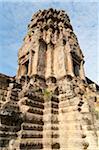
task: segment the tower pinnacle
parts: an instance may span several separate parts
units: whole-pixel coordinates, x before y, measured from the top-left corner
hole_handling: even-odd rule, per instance
[[[18,70],[17,75],[18,78],[24,75],[32,76],[32,75],[36,74],[43,77],[47,78],[51,76],[53,76],[57,78],[58,79],[65,75],[78,76],[82,79],[85,80],[85,78],[83,66],[83,55],[79,45],[78,42],[77,38],[73,31],[73,29],[70,23],[70,20],[68,16],[63,10],[59,11],[55,9],[50,8],[50,9],[37,12],[38,13],[34,14],[29,25],[28,26],[28,32],[25,38],[24,37],[24,42],[18,53],[18,62],[19,66]]]

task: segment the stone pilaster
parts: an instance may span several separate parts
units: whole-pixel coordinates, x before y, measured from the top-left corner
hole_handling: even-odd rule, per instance
[[[80,70],[80,75],[81,79],[85,81],[86,79],[85,78],[84,65],[84,61],[81,61]]]

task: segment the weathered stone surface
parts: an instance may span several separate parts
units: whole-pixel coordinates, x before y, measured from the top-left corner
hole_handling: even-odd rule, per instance
[[[99,150],[99,86],[92,82],[92,81],[85,77],[84,70],[84,57],[81,50],[76,36],[73,31],[68,15],[63,11],[54,10],[53,8],[47,10],[39,11],[35,14],[34,14],[28,27],[28,32],[25,38],[22,46],[19,50],[18,57],[18,68],[16,77],[10,77],[0,74],[0,101],[1,105],[0,114],[0,149],[3,150],[41,150],[39,149],[48,150],[56,149],[65,150]]]
[[[9,84],[10,80],[12,80],[12,78],[8,76],[1,74],[0,75],[0,108],[3,104],[4,103],[6,102],[6,98]]]

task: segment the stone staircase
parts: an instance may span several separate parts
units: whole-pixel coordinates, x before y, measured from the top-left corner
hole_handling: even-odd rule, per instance
[[[10,83],[8,89],[6,100],[6,101],[2,107],[1,106],[0,113],[0,117],[1,121],[0,126],[0,148],[1,150],[5,148],[6,149],[8,149],[8,145],[10,140],[13,139],[17,138],[17,133],[20,129],[21,119],[20,115],[20,111],[19,107],[17,103],[18,103],[18,93],[19,93],[21,89],[21,85],[15,82],[14,83]]]
[[[52,95],[50,99],[46,98],[44,105],[44,130],[43,129],[44,133],[43,131],[44,135],[43,139],[44,141],[44,150],[48,150],[52,149],[55,150],[53,149],[57,150],[60,149],[59,138],[59,121],[58,117],[59,113],[58,108],[59,110],[59,100],[57,96],[53,94]]]
[[[21,125],[21,129],[18,134],[18,136],[14,143],[14,149],[19,150],[17,149],[23,150],[42,149],[43,149],[43,124],[44,126],[43,117],[44,103],[44,99],[42,94],[40,94],[37,92],[32,92],[29,90],[27,90],[26,94],[23,90],[24,93],[19,102],[20,107],[21,111],[23,114],[23,123]],[[31,89],[32,91],[32,88]]]

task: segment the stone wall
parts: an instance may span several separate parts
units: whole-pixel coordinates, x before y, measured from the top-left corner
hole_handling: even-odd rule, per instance
[[[51,149],[71,150],[69,149],[77,150],[81,150],[85,149],[89,150],[98,150],[99,126],[99,117],[96,108],[98,108],[97,103],[98,98],[98,94],[93,87],[91,87],[87,84],[82,81],[78,78],[72,78],[72,76],[65,76],[57,81],[55,77],[51,77],[46,80],[39,76],[32,76],[30,79],[28,76],[24,76],[19,80],[13,80],[9,85],[7,95],[7,100],[2,106],[0,110],[0,120],[1,118],[0,131],[1,140],[0,142],[1,150],[4,150],[4,147],[7,150],[21,150],[25,149],[29,150],[36,149],[53,150]]]
[[[2,104],[6,102],[7,90],[7,89],[9,85],[9,83],[11,79],[12,78],[8,76],[0,73],[0,108]]]

